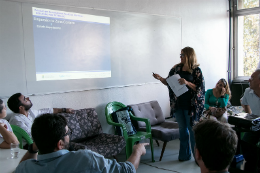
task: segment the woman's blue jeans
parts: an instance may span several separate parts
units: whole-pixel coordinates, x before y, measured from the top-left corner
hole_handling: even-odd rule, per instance
[[[175,113],[175,116],[179,126],[180,140],[179,159],[183,161],[191,159],[191,152],[192,149],[193,156],[195,156],[194,152],[195,140],[193,131],[191,126],[190,125],[190,117],[188,114],[188,110],[182,109],[177,109]],[[191,144],[191,149],[190,151],[190,142]]]

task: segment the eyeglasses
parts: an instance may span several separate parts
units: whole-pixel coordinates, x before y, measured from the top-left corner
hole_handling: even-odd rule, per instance
[[[68,126],[68,130],[67,133],[66,133],[61,137],[63,138],[68,135],[72,135],[72,131]]]
[[[180,54],[181,59],[183,57],[185,57],[185,54]]]

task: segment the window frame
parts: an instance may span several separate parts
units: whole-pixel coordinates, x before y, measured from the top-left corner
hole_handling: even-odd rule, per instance
[[[250,76],[238,76],[238,17],[241,16],[251,15],[255,14],[259,14],[260,16],[260,7],[249,8],[245,9],[237,9],[238,4],[238,0],[231,0],[231,5],[232,7],[230,8],[232,15],[230,16],[233,23],[232,25],[231,23],[231,31],[233,28],[233,32],[229,32],[232,34],[231,37],[232,38],[233,36],[233,41],[229,43],[232,45],[230,45],[231,51],[233,55],[233,63],[231,63],[233,67],[232,69],[233,69],[232,75],[234,80],[239,81],[241,81],[248,80]],[[259,1],[259,6],[260,4],[260,0]]]

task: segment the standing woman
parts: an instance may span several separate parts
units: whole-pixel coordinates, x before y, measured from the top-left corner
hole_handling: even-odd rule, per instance
[[[180,59],[181,57],[181,63],[177,64],[171,69],[167,78],[163,78],[159,74],[153,73],[154,78],[160,80],[163,84],[168,86],[169,92],[171,111],[171,115],[174,114],[179,125],[180,140],[179,161],[185,161],[191,159],[191,151],[192,149],[193,156],[195,156],[194,150],[195,142],[194,134],[192,128],[196,122],[198,122],[202,114],[204,107],[205,88],[204,79],[201,69],[199,67],[194,49],[190,47],[186,47],[181,50]],[[187,85],[188,91],[181,95],[182,96],[176,97],[176,96],[168,85],[166,79],[171,76],[176,74],[179,74],[181,78],[179,79],[179,83]],[[190,149],[190,142],[191,144],[191,150]]]

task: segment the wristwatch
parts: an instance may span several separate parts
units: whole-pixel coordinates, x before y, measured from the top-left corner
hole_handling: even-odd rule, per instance
[[[36,151],[33,150],[33,144],[30,144],[28,147],[28,152],[33,154],[38,152],[38,150]]]
[[[62,108],[62,112],[65,113],[66,113],[66,108]]]
[[[221,96],[221,98],[226,98],[223,96]]]

